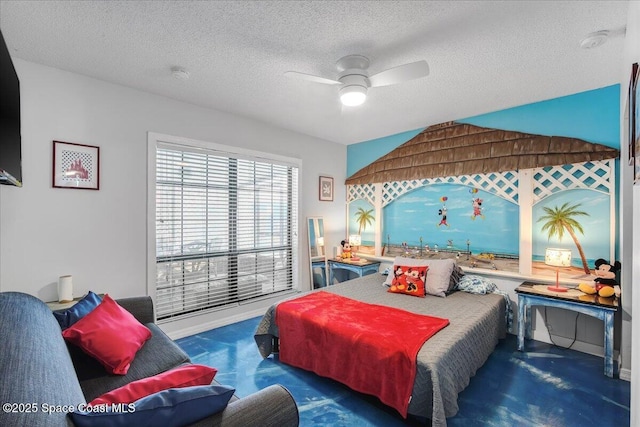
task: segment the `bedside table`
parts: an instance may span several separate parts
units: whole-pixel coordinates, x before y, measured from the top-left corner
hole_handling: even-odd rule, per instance
[[[84,295],[79,297],[74,298],[72,301],[66,302],[60,302],[56,301],[46,302],[45,303],[52,311],[63,310],[70,308],[86,296],[87,294]],[[104,298],[104,293],[99,293],[101,294],[97,294],[100,298]]]
[[[596,294],[592,295],[585,294],[576,289],[571,289],[567,292],[554,292],[547,289],[548,285],[531,282],[524,282],[514,290],[518,295],[518,351],[524,351],[525,336],[531,337],[531,306],[541,306],[561,308],[596,317],[604,322],[604,373],[609,377],[613,377],[613,349],[614,315],[618,307],[618,299],[614,297],[604,298]]]
[[[329,285],[333,285],[334,273],[335,270],[340,269],[354,272],[361,277],[368,274],[372,274],[378,272],[381,261],[370,261],[361,258],[359,261],[354,261],[330,259],[328,260],[329,278]]]

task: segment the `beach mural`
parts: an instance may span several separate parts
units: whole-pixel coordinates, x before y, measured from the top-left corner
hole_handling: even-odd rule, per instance
[[[608,147],[573,138],[541,136],[486,128],[453,122],[430,126],[406,143],[347,178],[348,234],[360,234],[362,243],[357,250],[364,254],[392,257],[398,255],[425,258],[455,258],[464,266],[516,272],[523,274],[559,275],[579,279],[589,277],[598,258],[611,259],[614,253],[613,218],[615,190],[615,158],[619,152]],[[546,248],[571,249],[571,266],[558,269],[544,263]]]
[[[518,272],[520,252],[520,206],[486,191],[462,185],[450,184],[433,184],[420,187],[404,194],[382,208],[382,255],[388,256],[405,255],[415,257],[455,257],[462,265]],[[579,278],[593,270],[595,259],[608,258],[611,250],[610,211],[610,195],[601,192],[585,189],[559,191],[539,201],[532,208],[532,256],[534,274],[555,275],[555,269],[544,265],[545,248],[562,248],[572,250],[572,266],[561,270],[561,276]],[[360,234],[363,239],[359,252],[373,254],[375,242],[375,208],[370,202],[357,198],[349,204],[349,234]]]
[[[533,209],[533,260],[539,269],[544,262],[545,248],[555,248],[570,249],[572,253],[572,259],[571,268],[563,273],[577,276],[581,274],[587,274],[594,269],[595,260],[599,258],[609,259],[611,248],[610,219],[610,196],[593,190],[578,189],[559,192],[544,199],[535,205]]]
[[[488,252],[508,254],[514,256],[518,255],[519,218],[517,206],[488,192],[465,186],[449,184],[432,184],[409,192],[383,208],[382,234],[389,244],[396,245],[404,243],[410,248],[416,249],[422,242],[422,247],[432,250],[446,249],[456,251],[467,251],[467,242],[474,253]],[[507,238],[495,239],[503,235]]]

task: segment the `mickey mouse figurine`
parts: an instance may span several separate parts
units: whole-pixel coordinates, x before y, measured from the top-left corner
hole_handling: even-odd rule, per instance
[[[610,297],[614,295],[619,296],[620,294],[620,286],[616,279],[616,274],[621,270],[621,264],[618,260],[611,264],[601,258],[595,261],[595,268],[594,273],[597,277],[594,280],[594,285],[582,283],[578,286],[578,289],[585,293],[590,294],[598,293],[599,296],[604,297]]]
[[[341,258],[346,260],[351,259],[352,255],[351,247],[350,243],[346,240],[342,240],[341,242],[342,250]]]

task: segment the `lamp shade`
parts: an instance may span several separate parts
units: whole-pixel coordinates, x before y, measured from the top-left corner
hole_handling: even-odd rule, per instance
[[[567,267],[571,266],[571,250],[567,249],[551,248],[546,248],[545,253],[545,260],[544,262],[546,265],[558,267]]]
[[[324,246],[325,242],[324,244],[324,237],[318,237],[317,240],[317,245],[320,246]]]
[[[361,244],[361,236],[359,235],[350,235],[349,238],[349,244],[352,246],[360,246]]]
[[[340,89],[340,99],[343,105],[348,106],[357,106],[362,104],[365,102],[367,95],[367,88],[363,86],[357,85],[349,85],[351,86],[346,86]]]

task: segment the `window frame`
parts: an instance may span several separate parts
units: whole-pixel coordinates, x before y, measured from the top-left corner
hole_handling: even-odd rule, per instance
[[[248,303],[271,298],[282,293],[298,292],[300,280],[299,266],[300,260],[298,235],[300,209],[299,198],[301,175],[301,160],[293,158],[215,143],[149,132],[148,137],[147,181],[148,185],[147,198],[147,233],[148,237],[147,246],[147,293],[157,305],[156,277],[157,279],[156,241],[156,155],[159,147],[166,146],[193,152],[202,152],[239,159],[297,168],[297,181],[293,187],[294,191],[291,202],[294,206],[294,214],[290,224],[291,242],[289,249],[291,253],[291,289],[254,297],[246,301],[236,301],[232,303],[204,309],[190,313],[172,315],[159,321],[159,323],[169,322],[187,317],[200,315],[236,307]]]

